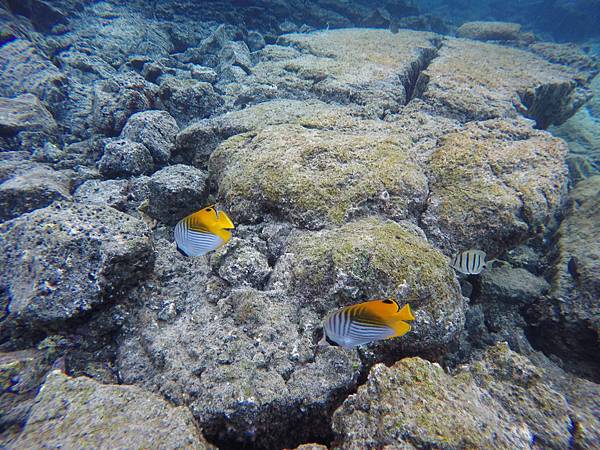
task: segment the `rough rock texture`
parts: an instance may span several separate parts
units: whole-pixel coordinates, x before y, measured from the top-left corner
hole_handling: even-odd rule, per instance
[[[385,30],[342,29],[304,34],[292,34],[281,37],[279,43],[292,47],[280,56],[269,54],[277,49],[267,47],[261,51],[263,60],[254,67],[249,83],[276,84],[278,92],[294,96],[299,95],[305,97],[308,93],[323,100],[360,106],[363,114],[370,117],[377,117],[398,111],[414,95],[414,82],[419,70],[426,66],[436,53],[440,38],[433,34],[403,30],[395,34]]]
[[[149,151],[153,159],[156,164],[165,164],[170,158],[171,154],[179,128],[173,117],[169,115],[166,111],[144,111],[146,112],[137,113],[130,117],[121,133],[121,137],[130,141],[144,144]]]
[[[150,173],[154,168],[153,160],[150,152],[144,144],[133,142],[123,139],[108,141],[104,149],[103,155],[98,162],[98,168],[101,174],[109,178],[115,178],[132,176]]]
[[[409,225],[404,227],[391,221],[387,222],[376,219],[366,219],[348,224],[340,228],[314,233],[299,233],[292,235],[284,257],[279,260],[271,279],[271,284],[276,287],[286,288],[300,295],[306,303],[315,305],[323,316],[329,310],[365,299],[384,298],[397,295],[405,280],[410,290],[408,294],[399,298],[401,302],[410,304],[416,318],[411,333],[393,342],[406,352],[428,350],[448,344],[464,324],[464,308],[461,295],[445,256],[433,248]]]
[[[170,77],[161,82],[159,93],[160,100],[169,113],[176,119],[179,124],[186,124],[195,119],[200,119],[210,116],[218,106],[222,103],[220,97],[215,93],[211,84],[191,79],[178,79]]]
[[[583,103],[588,97],[588,90],[578,88],[578,74],[575,69],[551,64],[529,52],[501,46],[464,40],[448,40],[444,43],[437,56],[422,74],[422,83],[427,83],[422,97],[441,113],[458,118],[463,121],[482,120],[500,117],[516,117],[519,113],[535,120],[539,128],[546,128],[552,124],[560,124],[570,117]],[[536,67],[532,72],[529,67]]]
[[[600,237],[600,176],[594,176],[579,183],[577,187],[570,195],[567,214],[555,237],[552,288],[550,294],[551,300],[540,304],[531,312],[535,327],[532,337],[536,345],[548,353],[558,355],[568,361],[571,369],[577,373],[582,373],[593,380],[598,382],[600,329],[600,306],[598,302],[600,295]]]
[[[132,386],[103,385],[87,377],[71,378],[58,371],[53,371],[48,376],[37,397],[23,432],[10,448],[33,448],[37,447],[72,448],[92,447],[97,448],[187,448],[204,449],[213,448],[204,439],[195,425],[193,418],[188,409],[181,407],[173,407],[159,397]]]
[[[207,175],[204,171],[184,165],[172,165],[164,168],[152,175],[147,182],[148,196],[148,204],[147,213],[152,217],[164,223],[173,225],[187,215],[205,206],[207,199]]]
[[[87,180],[79,186],[73,195],[74,200],[86,203],[94,203],[103,205],[107,205],[121,211],[125,211],[128,201],[128,197],[130,189],[130,182],[127,180]]]
[[[28,93],[35,95],[47,103],[50,108],[55,108],[65,98],[61,87],[66,81],[64,75],[47,59],[41,55],[30,42],[22,39],[16,39],[0,47],[0,95],[10,97]]]
[[[469,124],[462,130],[444,136],[430,161],[430,193],[427,209],[422,219],[425,229],[436,244],[452,253],[469,248],[479,248],[494,256],[505,250],[506,246],[524,239],[529,233],[544,225],[560,204],[565,189],[566,171],[564,160],[566,149],[564,142],[551,136],[547,133],[534,130],[526,123],[519,121],[491,120]]]
[[[383,124],[369,123],[363,125],[357,122],[355,129],[335,130],[318,124],[314,127],[298,125],[284,125],[268,127],[255,132],[238,135],[225,141],[211,156],[209,170],[215,174],[219,187],[219,196],[237,221],[254,222],[269,211],[298,225],[310,228],[320,228],[327,224],[339,224],[369,207],[396,219],[403,219],[417,214],[423,207],[427,193],[427,180],[412,151],[410,140]]]
[[[260,291],[248,286],[227,289],[224,281],[214,276],[201,258],[192,259],[181,257],[172,244],[162,240],[157,243],[159,249],[155,283],[161,283],[161,294],[148,297],[143,287],[131,296],[138,301],[138,309],[119,345],[118,368],[124,382],[137,384],[161,393],[177,404],[189,404],[209,439],[230,447],[242,444],[271,447],[311,440],[328,433],[328,416],[342,395],[355,387],[361,364],[357,354],[330,347],[317,348],[315,338],[320,319],[309,309],[299,309],[299,304],[279,290]],[[259,242],[238,242],[240,248],[256,247],[249,257],[255,258]],[[224,268],[229,258],[240,252],[223,247]]]
[[[47,167],[40,166],[19,174],[0,184],[0,221],[5,221],[17,217],[22,214],[36,209],[45,207],[57,200],[65,200],[70,198],[70,187],[71,181],[68,175],[53,170]]]
[[[577,408],[569,404],[563,393],[557,392],[546,378],[543,370],[536,367],[526,358],[510,351],[506,345],[499,345],[487,351],[483,359],[463,368],[451,377],[441,367],[418,358],[403,359],[391,367],[377,365],[372,368],[366,385],[359,387],[357,394],[351,395],[335,413],[333,422],[338,444],[345,448],[362,448],[385,445],[402,448],[442,447],[452,449],[471,447],[535,448],[539,446],[554,448],[570,448],[573,437],[570,415]],[[575,444],[587,448],[581,440],[575,438]]]
[[[537,277],[526,270],[521,268],[513,268],[505,266],[487,270],[481,275],[481,296],[485,299],[493,298],[495,302],[518,303],[530,304],[540,299],[549,291],[550,287],[549,283],[541,277]]]
[[[28,143],[42,144],[45,141],[54,140],[57,133],[57,125],[52,115],[40,101],[37,97],[31,94],[25,94],[12,98],[8,98],[0,97],[0,137],[5,138],[17,137],[15,144],[21,145],[23,149],[28,149]],[[1,150],[7,150],[6,147]]]
[[[0,285],[8,297],[8,316],[4,318],[1,324],[3,331],[25,327],[25,329],[56,326],[67,320],[84,314],[121,293],[123,289],[136,282],[152,266],[154,258],[147,228],[142,222],[106,206],[94,205],[71,205],[63,203],[44,208],[5,223],[1,227],[2,235],[0,259],[3,270],[0,280]]]
[[[521,25],[517,23],[503,22],[485,22],[479,21],[477,22],[468,22],[461,25],[456,32],[459,37],[484,41],[494,40],[497,41],[514,41],[522,39],[521,29]]]

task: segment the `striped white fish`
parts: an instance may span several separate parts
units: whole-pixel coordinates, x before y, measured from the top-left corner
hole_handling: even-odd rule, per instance
[[[231,237],[231,232],[227,230],[235,228],[232,222],[225,212],[218,211],[213,204],[188,216],[179,221],[175,227],[174,231],[174,235],[178,250],[179,250],[187,256],[200,256],[216,249],[225,244]]]
[[[344,347],[351,347],[403,335],[411,329],[410,325],[404,321],[415,320],[408,304],[401,308],[396,300],[375,300],[345,307],[330,313],[324,320],[324,331],[326,339]]]
[[[481,273],[486,266],[486,253],[480,250],[470,249],[462,252],[453,257],[451,264],[451,267],[464,274],[471,274],[476,275]]]

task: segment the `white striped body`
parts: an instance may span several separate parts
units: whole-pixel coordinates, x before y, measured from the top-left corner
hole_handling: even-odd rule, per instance
[[[395,331],[391,328],[382,324],[374,324],[361,321],[352,315],[349,309],[345,308],[333,312],[328,315],[324,324],[324,330],[327,337],[332,341],[343,347],[350,347],[369,343],[375,341],[389,338],[395,335]]]
[[[215,250],[225,243],[223,239],[205,229],[198,228],[194,229],[190,226],[189,216],[176,223],[174,231],[174,235],[177,246],[186,256],[201,256],[211,251]]]
[[[480,250],[471,249],[473,250],[464,251],[458,254],[452,259],[451,266],[458,271],[464,274],[469,274],[476,275],[481,273],[486,266],[486,253]]]

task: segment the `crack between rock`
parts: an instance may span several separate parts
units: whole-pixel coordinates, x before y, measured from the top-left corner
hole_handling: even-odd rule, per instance
[[[431,41],[433,48],[423,48],[421,53],[416,60],[412,62],[408,72],[400,75],[401,81],[405,90],[405,105],[408,105],[414,98],[420,98],[425,91],[429,81],[429,76],[424,73],[434,59],[438,57],[439,51],[443,45],[444,39],[433,38]]]

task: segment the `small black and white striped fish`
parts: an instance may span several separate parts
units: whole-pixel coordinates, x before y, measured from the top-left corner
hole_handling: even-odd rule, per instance
[[[481,273],[486,266],[486,253],[480,250],[472,249],[461,252],[452,258],[451,267],[464,274],[471,274],[476,275]]]
[[[408,304],[401,308],[396,300],[389,300],[375,300],[345,307],[331,313],[325,318],[324,325],[325,338],[343,347],[351,347],[403,335],[411,329],[410,325],[404,321],[415,320]]]
[[[228,229],[233,229],[234,225],[225,212],[219,211],[213,206],[209,206],[186,217],[177,223],[174,230],[174,236],[178,249],[187,256],[200,256],[218,248],[227,242],[231,237],[231,233]]]

